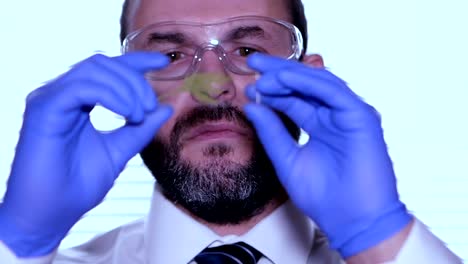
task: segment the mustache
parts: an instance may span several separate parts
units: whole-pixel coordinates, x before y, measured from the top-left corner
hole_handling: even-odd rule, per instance
[[[238,107],[227,104],[222,105],[217,105],[213,106],[209,105],[205,105],[196,107],[177,119],[170,137],[171,145],[175,146],[178,145],[180,137],[183,133],[189,129],[197,126],[207,122],[213,122],[222,120],[226,120],[230,122],[233,122],[242,127],[246,127],[253,130],[254,128],[250,121],[248,120],[246,116]]]

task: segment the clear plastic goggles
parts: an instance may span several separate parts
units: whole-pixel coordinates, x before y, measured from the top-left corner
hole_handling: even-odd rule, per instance
[[[197,72],[204,53],[208,51],[215,52],[218,58],[226,69],[236,74],[245,75],[251,75],[256,73],[247,65],[247,57],[252,54],[258,52],[287,59],[299,59],[303,51],[303,38],[298,28],[285,21],[259,16],[243,16],[228,19],[221,22],[208,24],[185,22],[164,22],[153,24],[131,33],[125,38],[122,48],[122,53],[137,51],[157,52],[167,55],[171,62],[166,68],[148,73],[147,78],[154,80],[176,80],[183,79]]]

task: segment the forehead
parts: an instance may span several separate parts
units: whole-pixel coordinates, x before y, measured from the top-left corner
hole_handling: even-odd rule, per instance
[[[133,0],[134,4],[128,18],[129,22],[130,31],[134,31],[150,24],[166,21],[185,21],[205,23],[213,23],[228,18],[240,16],[249,16],[249,15],[270,17],[283,20],[290,21],[290,15],[286,4],[286,0],[168,0]]]

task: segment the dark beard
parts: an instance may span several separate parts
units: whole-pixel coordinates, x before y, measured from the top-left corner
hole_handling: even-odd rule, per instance
[[[178,119],[170,136],[168,144],[157,138],[146,147],[141,153],[141,157],[161,187],[164,195],[171,201],[182,206],[196,216],[210,223],[225,225],[230,224],[238,224],[260,214],[272,199],[286,195],[276,175],[274,168],[258,138],[254,138],[252,158],[247,164],[239,164],[222,157],[235,150],[230,145],[222,144],[213,144],[204,149],[200,154],[208,158],[206,163],[194,165],[180,158],[180,138],[182,133],[195,126],[211,121],[226,120],[237,123],[238,125],[254,129],[243,113],[238,109],[232,106],[201,106],[192,110],[183,117]],[[290,120],[284,121],[297,140],[299,134],[299,130]]]

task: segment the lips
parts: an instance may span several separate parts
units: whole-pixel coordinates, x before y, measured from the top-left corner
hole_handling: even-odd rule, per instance
[[[182,143],[187,141],[196,140],[203,140],[220,138],[239,137],[249,137],[249,130],[234,123],[225,121],[227,122],[220,122],[208,123],[202,124],[194,128],[189,130],[181,139]]]

